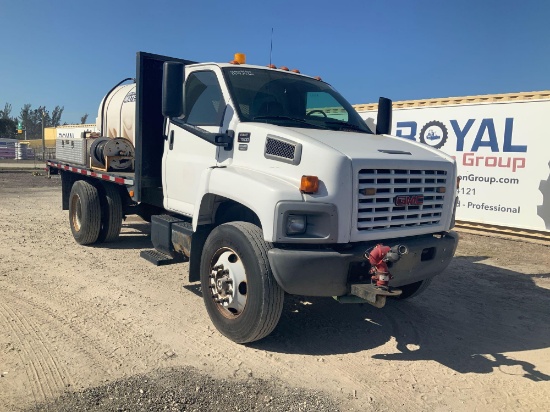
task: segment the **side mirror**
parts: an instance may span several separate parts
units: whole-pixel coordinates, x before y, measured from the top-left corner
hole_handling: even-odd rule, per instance
[[[392,100],[384,97],[380,97],[379,100],[377,117],[376,128],[376,134],[391,134],[392,112]]]
[[[183,92],[184,70],[184,66],[182,63],[172,62],[165,62],[163,68],[162,100],[162,113],[165,118],[177,118],[183,114]]]

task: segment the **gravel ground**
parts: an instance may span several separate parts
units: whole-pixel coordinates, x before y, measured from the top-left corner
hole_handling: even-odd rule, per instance
[[[240,381],[213,378],[187,367],[187,368],[161,370],[145,375],[140,375],[78,392],[67,393],[50,403],[39,405],[28,410],[53,411],[169,411],[210,411],[214,412],[237,411],[266,411],[281,412],[316,411],[320,412],[340,410],[334,400],[319,392],[286,387],[273,381],[269,382],[261,379],[252,379]]]
[[[38,171],[28,171],[24,172],[18,171],[4,171],[0,172],[0,197],[3,192],[7,194],[8,190],[13,189],[19,189],[22,191],[35,188],[61,188],[61,179],[57,176],[52,176],[52,178],[46,178],[46,171],[40,170]]]

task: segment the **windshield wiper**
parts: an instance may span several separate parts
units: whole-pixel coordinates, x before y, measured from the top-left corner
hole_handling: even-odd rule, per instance
[[[287,116],[271,115],[267,115],[265,116],[257,116],[252,119],[255,120],[289,120],[301,123],[306,124],[313,127],[330,130],[330,128],[323,125],[316,124],[312,123],[300,118],[298,118]]]
[[[344,128],[351,129],[359,131],[366,133],[370,132],[361,127],[356,125],[345,122],[339,121],[325,121],[325,124],[329,124],[337,126],[339,126],[339,128]]]

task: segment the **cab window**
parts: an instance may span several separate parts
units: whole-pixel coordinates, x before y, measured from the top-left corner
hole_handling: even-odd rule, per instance
[[[185,87],[185,116],[186,122],[193,125],[206,126],[220,126],[222,121],[223,113],[225,106],[221,89],[214,71],[202,71],[200,72],[194,72],[189,75]]]
[[[310,116],[317,116],[339,120],[346,122],[348,121],[348,113],[334,97],[327,92],[315,91],[315,92],[306,92],[306,113]]]

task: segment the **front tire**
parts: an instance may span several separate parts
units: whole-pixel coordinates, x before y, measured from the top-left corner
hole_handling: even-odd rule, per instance
[[[259,340],[270,334],[276,326],[280,318],[283,306],[284,293],[274,278],[270,268],[267,253],[272,245],[264,241],[262,230],[249,222],[230,222],[216,227],[210,234],[205,243],[202,256],[200,273],[203,298],[207,311],[215,327],[225,336],[238,343],[247,343]]]
[[[96,242],[98,238],[101,226],[101,209],[99,192],[96,187],[83,180],[78,180],[72,186],[69,198],[69,217],[71,230],[74,238],[79,244],[84,245],[92,244]]]

